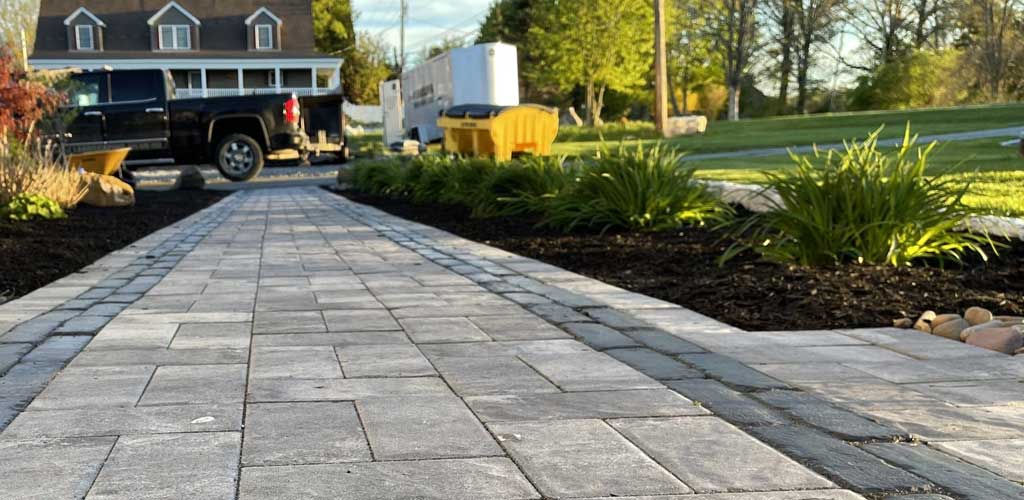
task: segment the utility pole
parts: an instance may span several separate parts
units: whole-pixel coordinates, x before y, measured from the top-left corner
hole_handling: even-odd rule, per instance
[[[405,28],[408,12],[408,0],[400,0],[400,36],[399,59],[399,74],[403,73],[404,71],[406,57],[405,52]]]
[[[656,130],[665,137],[668,118],[667,105],[667,62],[665,34],[666,30],[665,13],[665,0],[654,0],[655,26],[655,114],[654,118]]]

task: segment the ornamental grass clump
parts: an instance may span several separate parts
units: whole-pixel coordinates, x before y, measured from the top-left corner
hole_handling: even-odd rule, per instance
[[[66,160],[54,150],[54,146],[37,139],[28,139],[23,143],[7,135],[0,134],[0,206],[5,206],[20,195],[37,195],[53,201],[62,209],[66,210],[74,207],[86,195],[86,187],[81,179],[81,175],[68,167]]]
[[[775,209],[752,217],[741,230],[753,238],[755,250],[771,260],[811,265],[826,265],[850,262],[897,266],[904,266],[923,259],[961,261],[967,254],[976,254],[986,260],[985,247],[996,249],[989,236],[962,230],[962,223],[971,213],[962,200],[969,186],[956,184],[942,175],[926,176],[929,157],[935,146],[916,147],[917,136],[911,136],[908,126],[901,146],[893,152],[882,152],[878,146],[879,129],[862,142],[850,141],[842,152],[816,152],[807,156],[791,154],[797,168],[781,173],[767,173],[767,188],[779,194]]]
[[[480,217],[520,215],[544,212],[549,201],[558,196],[575,178],[579,165],[568,162],[565,157],[553,157],[525,156],[499,167],[490,178],[487,190],[492,196],[480,199],[478,204],[474,209],[474,216]]]
[[[616,151],[605,148],[594,162],[581,169],[572,183],[563,189],[546,204],[543,224],[566,231],[581,227],[599,228],[603,231],[614,228],[643,231],[657,231],[675,229],[683,225],[725,221],[733,214],[731,208],[708,190],[706,186],[694,180],[695,168],[683,166],[679,152],[660,144],[646,150],[638,141],[636,148],[627,148],[621,142]]]

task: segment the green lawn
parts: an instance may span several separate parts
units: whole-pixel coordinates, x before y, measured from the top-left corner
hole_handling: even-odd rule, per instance
[[[1024,160],[1018,156],[1016,148],[1000,146],[1003,139],[984,139],[971,141],[942,143],[931,156],[929,173],[952,175],[966,183],[971,182],[970,192],[965,200],[969,205],[986,212],[1024,216]],[[702,160],[693,162],[699,169],[697,177],[747,183],[760,183],[764,178],[760,172],[790,168],[794,165],[789,157],[784,155],[753,158]]]
[[[783,147],[840,142],[846,139],[863,137],[880,126],[886,125],[881,138],[900,137],[909,121],[913,132],[921,135],[971,131],[1024,125],[1024,104],[1015,104],[917,110],[844,113],[742,120],[737,122],[718,121],[710,123],[706,135],[676,138],[667,141],[683,150],[693,153],[707,153],[771,147]],[[599,144],[598,132],[591,128],[561,127],[553,152],[557,154],[590,155]],[[606,141],[639,138],[649,142],[657,139],[650,123],[631,123],[625,126],[613,123],[605,126],[601,131]]]

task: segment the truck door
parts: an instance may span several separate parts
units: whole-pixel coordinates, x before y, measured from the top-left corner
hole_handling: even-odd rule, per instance
[[[104,106],[106,125],[105,138],[109,147],[132,147],[132,158],[157,158],[169,156],[169,129],[166,93],[162,71],[141,70],[139,71],[115,71],[110,74],[110,103]]]
[[[69,152],[75,152],[102,149],[104,145],[104,121],[103,105],[108,99],[108,76],[105,72],[97,74],[78,74],[73,77],[74,84],[71,89],[69,107],[77,109],[77,113],[67,127],[67,148]]]

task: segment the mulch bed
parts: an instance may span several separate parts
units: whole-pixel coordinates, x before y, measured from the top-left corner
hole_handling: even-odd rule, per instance
[[[182,219],[218,201],[229,193],[213,191],[136,191],[136,206],[120,208],[96,208],[82,205],[69,212],[69,218],[58,220],[40,220],[25,222],[0,219],[0,302],[21,296],[88,265],[110,252],[122,248],[147,235]]]
[[[443,205],[419,204],[344,191],[346,197],[407,219],[434,226],[458,235],[548,263],[624,288],[675,303],[746,330],[796,330],[891,326],[894,319],[904,316],[916,317],[927,309],[953,313],[975,305],[988,308],[997,314],[1024,315],[1024,242],[1014,242],[987,266],[981,260],[962,266],[899,268],[856,265],[812,268],[766,262],[748,252],[720,266],[716,260],[732,242],[720,232],[701,228],[689,228],[679,232],[598,234],[584,232],[568,235],[536,228],[535,220],[524,218],[471,219],[464,208]]]

